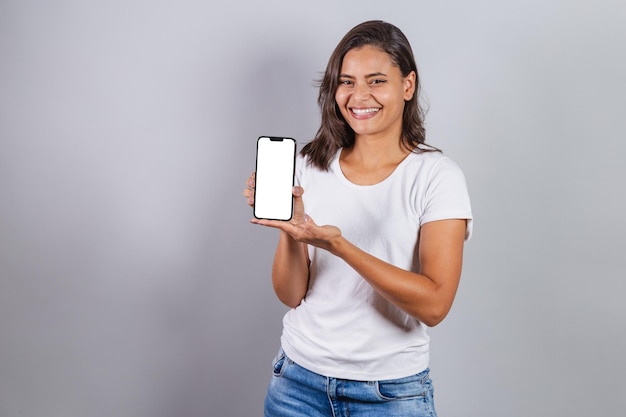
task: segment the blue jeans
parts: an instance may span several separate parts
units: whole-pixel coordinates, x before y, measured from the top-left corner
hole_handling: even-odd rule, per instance
[[[291,360],[281,351],[274,362],[273,374],[265,401],[264,417],[420,417],[436,417],[433,399],[433,389],[428,369],[418,374],[399,379],[376,381],[356,381],[325,377],[303,368]]]

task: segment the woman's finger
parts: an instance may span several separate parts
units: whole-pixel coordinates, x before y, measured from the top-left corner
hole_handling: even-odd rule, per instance
[[[254,205],[255,173],[256,172],[252,172],[250,176],[247,180],[246,183],[246,187],[243,191],[243,195],[247,198],[247,203],[250,207]]]
[[[299,186],[295,186],[292,191],[293,195],[293,220],[297,222],[302,222],[305,214],[304,209],[304,205],[302,200],[302,196],[304,192],[303,188]]]

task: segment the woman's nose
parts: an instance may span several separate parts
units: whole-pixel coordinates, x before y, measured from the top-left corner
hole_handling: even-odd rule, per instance
[[[368,84],[366,83],[356,83],[355,86],[354,95],[355,99],[360,100],[366,99],[369,98],[370,93],[370,89]]]

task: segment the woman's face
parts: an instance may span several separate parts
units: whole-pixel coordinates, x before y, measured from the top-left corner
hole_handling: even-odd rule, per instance
[[[346,121],[354,131],[356,138],[363,136],[378,138],[391,136],[398,140],[402,131],[402,119],[405,101],[411,99],[415,91],[415,73],[411,72],[408,76],[404,77],[398,67],[394,65],[389,55],[381,49],[371,46],[365,46],[360,48],[350,50],[344,57],[340,72],[339,83],[335,95],[335,99],[341,113]]]

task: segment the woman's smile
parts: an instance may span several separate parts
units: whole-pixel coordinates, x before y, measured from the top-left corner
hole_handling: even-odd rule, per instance
[[[362,108],[358,108],[354,107],[349,109],[355,119],[366,119],[371,118],[377,115],[377,114],[381,109],[378,107]]]

